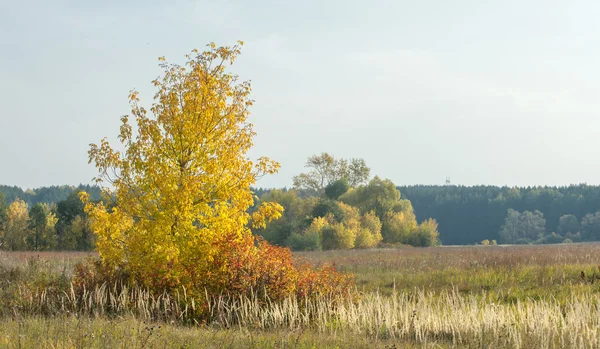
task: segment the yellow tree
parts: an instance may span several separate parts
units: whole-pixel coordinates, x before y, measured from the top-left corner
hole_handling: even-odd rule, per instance
[[[358,248],[372,248],[377,246],[383,239],[381,234],[382,226],[381,222],[377,216],[372,212],[366,212],[361,218],[361,228],[357,234],[355,246]]]
[[[57,243],[58,243],[56,233],[56,224],[58,223],[58,219],[53,211],[53,208],[49,204],[45,203],[41,205],[43,205],[44,211],[46,215],[46,219],[45,236],[43,236],[47,248],[51,249],[56,247]]]
[[[3,248],[10,250],[23,250],[27,248],[27,238],[29,234],[29,227],[28,204],[21,199],[17,199],[8,206],[6,213],[6,221],[4,229],[3,244]]]
[[[141,106],[137,91],[132,91],[129,96],[132,108],[130,116],[122,116],[119,138],[123,151],[115,150],[105,138],[99,145],[92,144],[89,153],[90,160],[99,170],[98,183],[109,183],[102,203],[92,203],[83,195],[92,230],[97,234],[97,249],[105,265],[116,268],[124,268],[136,278],[153,287],[173,287],[181,285],[199,288],[227,274],[227,265],[219,264],[220,270],[213,270],[213,262],[227,244],[247,240],[251,237],[250,227],[264,227],[266,221],[281,216],[281,205],[266,202],[250,216],[246,211],[253,203],[253,194],[250,189],[259,176],[276,172],[279,164],[267,158],[261,158],[254,162],[246,158],[255,134],[248,118],[253,101],[250,97],[251,89],[249,82],[239,82],[237,76],[229,72],[229,68],[239,54],[242,41],[231,47],[219,47],[211,43],[203,53],[197,50],[186,56],[187,63],[183,66],[166,62],[164,58],[159,59],[164,76],[152,82],[157,89],[152,107],[148,110]],[[244,253],[256,253],[251,249],[246,249]]]

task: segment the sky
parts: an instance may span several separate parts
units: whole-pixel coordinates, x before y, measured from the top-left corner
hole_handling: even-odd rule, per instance
[[[374,174],[394,181],[397,185],[442,184],[448,176],[453,184],[528,186],[539,185],[600,184],[600,65],[600,1],[507,0],[337,1],[236,0],[172,1],[0,0],[0,183],[30,188],[48,185],[90,183],[96,172],[86,156],[90,143],[98,143],[104,136],[115,143],[121,115],[129,113],[127,94],[133,88],[139,90],[143,105],[151,106],[154,89],[149,82],[160,75],[157,58],[164,55],[171,62],[184,63],[184,55],[194,48],[203,49],[210,41],[222,46],[245,40],[241,56],[231,69],[245,80],[251,80],[256,103],[249,119],[258,135],[249,157],[267,156],[280,162],[280,173],[260,179],[259,187],[291,187],[293,176],[303,172],[307,157],[326,151],[340,158],[364,158]]]

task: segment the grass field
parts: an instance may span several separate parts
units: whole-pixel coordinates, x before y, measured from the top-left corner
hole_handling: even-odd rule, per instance
[[[414,248],[298,253],[297,257],[315,264],[333,263],[341,270],[354,273],[358,291],[342,300],[318,299],[305,301],[290,299],[277,303],[252,298],[232,299],[210,298],[211,316],[208,322],[199,323],[193,320],[195,302],[183,293],[156,296],[140,289],[119,289],[110,285],[86,291],[82,296],[73,293],[70,283],[74,264],[95,254],[75,253],[0,253],[0,347],[19,348],[198,348],[247,348],[378,348],[600,348],[600,243],[538,246],[491,246]]]

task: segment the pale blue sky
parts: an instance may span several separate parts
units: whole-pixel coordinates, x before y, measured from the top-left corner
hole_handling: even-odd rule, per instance
[[[566,185],[572,183],[600,184],[600,107],[598,103],[600,74],[600,3],[593,1],[444,1],[215,1],[40,1],[0,0],[0,184],[34,187],[43,185],[88,183],[97,172],[87,161],[88,144],[107,136],[115,141],[121,115],[128,112],[127,93],[134,87],[142,92],[142,101],[149,106],[153,92],[149,82],[159,75],[156,58],[165,55],[169,61],[182,62],[184,54],[209,42],[226,45],[241,39],[247,43],[235,68],[242,78],[252,80],[256,102],[251,119],[258,134],[251,156],[266,155],[282,163],[280,174],[262,179],[259,185],[271,187],[290,186],[292,176],[302,171],[306,157],[325,151],[339,157],[363,157],[374,173],[400,184],[442,184],[448,175],[455,184],[538,185]]]

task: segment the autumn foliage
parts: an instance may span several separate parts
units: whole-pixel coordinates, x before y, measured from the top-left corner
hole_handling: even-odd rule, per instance
[[[327,267],[318,270],[294,265],[290,251],[255,239],[250,229],[264,227],[267,222],[280,217],[283,209],[278,203],[264,202],[250,214],[247,209],[254,204],[254,196],[250,188],[260,176],[276,172],[280,164],[263,157],[254,162],[246,157],[255,133],[248,121],[251,89],[249,82],[238,82],[238,77],[228,71],[240,52],[241,43],[232,47],[219,47],[211,43],[205,52],[194,50],[185,65],[170,64],[160,57],[160,66],[164,71],[163,77],[152,82],[158,90],[150,110],[144,108],[136,91],[130,92],[131,116],[123,116],[119,137],[123,151],[115,150],[105,138],[99,145],[92,144],[89,152],[90,160],[99,169],[98,184],[106,184],[103,201],[95,203],[82,194],[92,229],[97,235],[97,248],[102,262],[93,269],[80,268],[79,274],[90,279],[110,279],[113,275],[126,275],[128,279],[158,292],[185,287],[187,292],[244,294],[251,292],[262,292],[272,298],[280,298],[291,294],[338,293],[346,289],[350,282],[349,278]]]

